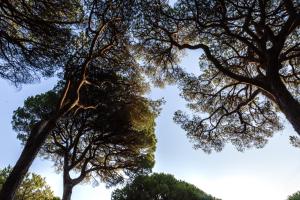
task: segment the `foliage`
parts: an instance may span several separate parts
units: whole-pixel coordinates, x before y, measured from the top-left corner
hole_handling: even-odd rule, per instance
[[[180,180],[176,180],[172,175],[160,173],[161,174],[155,173],[149,176],[139,176],[134,179],[131,183],[127,184],[124,188],[120,189],[116,189],[112,194],[112,200],[137,200],[141,199],[146,200],[191,200],[217,200],[217,199],[207,194],[199,189],[193,185]]]
[[[102,72],[101,77],[107,77],[103,80],[101,87],[85,87],[82,93],[81,101],[96,106],[88,109],[79,109],[69,113],[56,122],[56,126],[51,132],[39,155],[53,160],[56,168],[64,173],[64,184],[74,186],[79,183],[92,181],[96,183],[100,180],[110,186],[123,181],[124,175],[131,177],[141,174],[149,173],[154,164],[154,154],[156,142],[154,131],[155,122],[154,121],[157,115],[160,102],[151,101],[141,96],[145,91],[145,86],[136,71],[134,76],[124,76],[121,74],[109,72]],[[24,107],[19,108],[14,112],[13,121],[13,128],[19,132],[18,137],[24,144],[27,140],[33,125],[39,121],[50,116],[54,109],[61,91],[56,87],[55,89],[46,93],[33,97],[29,97],[24,103]]]
[[[41,176],[34,173],[27,173],[25,177],[21,184],[20,188],[19,188],[15,197],[14,200],[59,200],[59,198],[54,196],[53,192],[47,184],[44,177],[43,179]],[[3,168],[5,169],[0,170],[0,190],[11,170],[11,168],[9,167]]]
[[[41,76],[50,76],[62,65],[69,50],[66,48],[72,39],[72,29],[80,20],[82,13],[79,1],[59,0],[50,0],[42,1],[36,0],[14,1],[2,0],[0,6],[0,25],[1,29],[0,40],[0,77],[8,80],[17,85],[32,82]]]
[[[87,179],[91,178],[93,172],[97,173],[96,176],[100,176],[104,182],[111,183],[121,180],[120,173],[122,169],[136,173],[140,170],[147,170],[151,169],[154,163],[154,154],[156,140],[154,133],[154,120],[157,113],[157,109],[156,102],[152,102],[140,97],[130,94],[131,90],[127,87],[121,88],[120,85],[106,88],[104,92],[99,90],[95,99],[100,99],[99,106],[94,110],[80,110],[64,117],[58,121],[56,127],[52,132],[44,147],[40,153],[42,156],[49,157],[55,162],[58,169],[63,169],[65,163],[70,163],[69,170],[75,170]],[[13,126],[15,130],[19,131],[18,138],[25,142],[30,132],[30,127],[33,121],[41,118],[46,114],[51,113],[51,97],[55,92],[51,91],[44,94],[29,98],[24,102],[24,107],[20,108],[14,113]],[[70,157],[66,158],[67,153]]]
[[[182,96],[189,102],[188,107],[197,114],[191,117],[181,111],[175,113],[174,120],[186,130],[188,135],[195,144],[195,148],[200,148],[207,152],[214,150],[219,151],[224,147],[225,143],[230,142],[236,146],[238,150],[253,147],[262,148],[275,131],[281,130],[283,126],[278,114],[279,110],[283,113],[300,135],[299,115],[300,111],[299,96],[299,28],[300,22],[299,3],[295,0],[246,0],[237,2],[228,0],[197,0],[193,1],[181,0],[177,1],[174,6],[170,6],[166,0],[155,0],[150,9],[147,1],[142,1],[136,22],[137,31],[135,33],[137,47],[152,69],[158,68],[162,70],[155,70],[159,79],[165,74],[172,74],[178,81]],[[196,75],[185,72],[177,66],[178,60],[184,50],[201,50],[199,62],[200,68],[200,74]]]
[[[43,94],[34,96],[35,97],[28,97],[25,102],[25,109],[19,108],[15,111],[14,110],[13,121],[13,128],[18,131],[22,131],[21,130],[25,133],[29,133],[37,122],[40,120],[47,118],[51,112],[55,109],[55,105],[58,101],[58,96],[56,92],[54,91],[50,91]],[[18,138],[23,142],[25,142],[26,138],[23,138],[27,136],[23,134],[18,134]]]
[[[132,11],[133,13],[132,1],[119,1],[89,0],[87,1],[80,1],[83,11],[83,18],[80,25],[72,33],[72,42],[67,44],[68,50],[62,71],[60,75],[62,82],[57,98],[57,105],[50,105],[56,108],[48,114],[43,114],[43,116],[31,115],[33,120],[21,122],[20,126],[28,124],[29,126],[24,129],[27,135],[26,142],[23,152],[12,173],[7,179],[0,194],[0,199],[4,196],[10,199],[17,187],[19,181],[28,169],[34,158],[44,143],[60,121],[67,119],[73,115],[80,119],[80,113],[94,113],[87,115],[96,116],[95,110],[106,107],[110,102],[101,102],[102,99],[106,100],[110,99],[110,94],[108,89],[112,85],[123,85],[125,79],[138,84],[129,84],[127,89],[130,93],[135,93],[141,99],[147,89],[147,85],[143,84],[139,79],[143,79],[140,72],[142,71],[135,59],[131,54],[129,47],[129,21]],[[114,93],[115,102],[119,101],[126,104],[121,97]],[[147,133],[145,126],[142,131],[138,130],[134,130],[135,133]],[[130,108],[131,103],[127,102],[128,105],[123,108]],[[136,114],[131,116],[134,119],[138,119]],[[89,149],[95,145],[87,145]],[[144,152],[133,151],[136,154]],[[133,112],[121,111],[128,114]],[[109,163],[115,163],[114,160]],[[152,148],[148,151],[151,152]]]
[[[288,199],[286,200],[300,200],[300,192],[299,191],[289,196],[288,195]]]

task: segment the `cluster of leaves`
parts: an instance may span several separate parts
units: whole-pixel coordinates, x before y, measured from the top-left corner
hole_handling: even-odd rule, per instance
[[[233,80],[221,75],[218,78],[213,75],[213,80],[207,76],[214,71],[206,69],[203,74],[198,77],[186,74],[182,77],[181,82],[182,96],[189,102],[188,106],[192,111],[203,113],[202,115],[195,115],[191,118],[182,111],[176,111],[174,118],[175,122],[181,125],[182,128],[187,131],[187,135],[194,141],[197,141],[193,147],[200,148],[206,152],[211,152],[211,150],[221,151],[226,143],[230,142],[237,147],[240,151],[253,146],[260,148],[266,144],[268,138],[272,137],[275,131],[281,130],[283,126],[280,122],[276,108],[272,102],[262,95],[251,85],[247,85]]]
[[[45,178],[43,178],[39,175],[32,173],[27,173],[25,177],[20,186],[15,197],[14,196],[14,200],[59,200],[59,198],[54,196],[53,192],[47,184],[45,180]],[[0,189],[11,171],[11,167],[7,167],[1,170],[0,171]]]
[[[166,174],[160,173],[161,174],[155,173],[148,176],[139,176],[134,179],[131,183],[127,184],[124,188],[115,190],[112,195],[112,200],[137,200],[141,199],[146,200],[219,200],[207,194],[193,185],[180,180],[176,180],[173,175]]]

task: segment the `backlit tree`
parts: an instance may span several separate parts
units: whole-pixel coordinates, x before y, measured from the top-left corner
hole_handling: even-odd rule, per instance
[[[187,135],[195,144],[195,148],[200,148],[207,152],[214,150],[219,151],[223,148],[225,143],[230,142],[240,150],[253,146],[262,147],[275,131],[282,129],[282,122],[279,118],[279,111],[283,113],[299,135],[300,133],[299,72],[300,41],[299,43],[300,8],[299,1],[293,0],[244,0],[240,1],[222,0],[218,1],[210,0],[181,0],[176,2],[174,6],[169,6],[168,1],[158,0],[153,2],[150,9],[146,2],[142,1],[136,26],[137,48],[143,53],[149,67],[153,69],[160,65],[158,77],[162,77],[166,74],[170,74],[177,80],[182,91],[181,95],[189,102],[188,107],[196,113],[192,118],[181,111],[176,112],[174,119],[187,131]],[[177,65],[179,58],[184,50],[199,50],[200,75],[196,75],[185,72]]]

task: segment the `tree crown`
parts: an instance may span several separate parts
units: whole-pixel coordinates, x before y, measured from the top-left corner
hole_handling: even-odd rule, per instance
[[[162,70],[156,70],[158,78],[171,73],[178,81],[182,96],[189,102],[188,107],[196,113],[202,112],[191,117],[181,111],[176,112],[174,119],[179,124],[187,131],[187,135],[195,142],[195,148],[200,148],[207,152],[213,150],[220,151],[228,141],[241,150],[252,147],[263,147],[275,131],[281,130],[283,126],[279,119],[278,110],[282,111],[298,132],[297,113],[292,110],[300,108],[298,94],[299,86],[298,71],[299,61],[299,29],[300,19],[299,2],[292,0],[285,1],[279,0],[248,0],[236,2],[228,0],[216,1],[191,1],[181,0],[176,2],[174,6],[169,6],[168,1],[156,0],[149,9],[146,2],[142,1],[140,16],[136,23],[139,28],[134,35],[138,38],[137,46],[143,50],[144,57],[152,69],[158,68]],[[196,75],[185,72],[177,66],[178,61],[184,50],[201,50],[199,62],[200,68],[200,74]]]
[[[132,182],[127,184],[124,188],[120,189],[116,189],[112,194],[112,200],[134,200],[143,199],[148,200],[159,199],[166,200],[170,199],[175,200],[219,200],[207,194],[193,185],[179,180],[175,179],[173,175],[160,173],[155,173],[148,176],[139,176],[135,178]]]
[[[19,188],[15,197],[14,200],[59,200],[59,198],[54,196],[53,192],[49,186],[47,184],[44,178],[34,173],[27,173]],[[12,170],[10,166],[0,170],[0,189],[11,171]]]

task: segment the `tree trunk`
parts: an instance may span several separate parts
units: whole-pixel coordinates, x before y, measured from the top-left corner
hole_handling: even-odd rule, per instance
[[[285,115],[288,120],[292,125],[295,131],[300,135],[300,104],[292,95],[288,90],[281,80],[278,78],[273,78],[270,85],[273,96],[274,95],[276,102],[278,105],[280,109]]]
[[[33,161],[37,155],[40,149],[44,143],[51,130],[55,127],[55,124],[58,119],[58,117],[48,120],[42,121],[33,128],[29,137],[19,158],[12,171],[8,177],[3,185],[2,189],[0,193],[0,200],[12,200],[17,190]]]
[[[68,156],[68,152],[65,152],[63,168],[63,195],[62,200],[71,200],[72,191],[75,184],[73,183],[71,178],[69,174],[69,169],[68,162],[69,164]]]
[[[68,183],[64,183],[63,194],[62,200],[71,200],[72,191],[74,186],[72,184]]]

